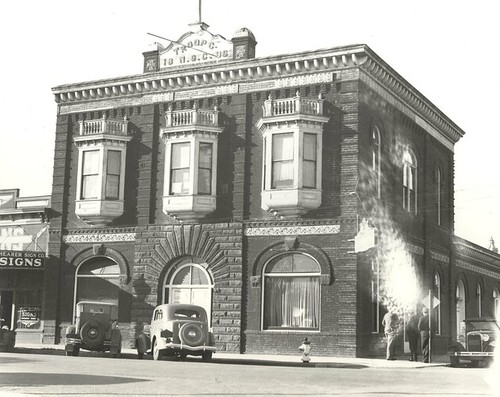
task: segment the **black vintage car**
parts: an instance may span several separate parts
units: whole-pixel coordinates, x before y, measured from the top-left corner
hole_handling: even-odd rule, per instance
[[[98,302],[82,301],[77,304],[76,309],[76,321],[66,329],[66,343],[65,350],[67,356],[78,356],[80,349],[95,351],[109,351],[113,357],[117,357],[121,352],[121,334],[117,324],[118,316],[118,307],[114,304],[103,302]]]
[[[488,365],[493,361],[495,348],[497,339],[500,335],[500,322],[493,318],[470,318],[465,320],[465,347],[461,344],[457,344],[455,349],[449,353],[451,365],[456,366],[462,361],[466,361],[476,365],[480,363]]]

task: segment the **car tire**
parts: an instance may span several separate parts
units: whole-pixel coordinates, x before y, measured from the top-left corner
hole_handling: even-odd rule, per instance
[[[82,326],[80,332],[80,336],[84,344],[90,349],[95,348],[101,346],[105,336],[105,330],[103,325],[97,321],[89,321]]]
[[[212,358],[212,353],[211,351],[207,351],[202,353],[202,360],[205,361],[210,361]]]
[[[179,332],[179,337],[181,342],[186,345],[191,346],[196,346],[203,345],[203,343],[206,339],[206,334],[203,329],[201,325],[197,323],[185,323],[180,327]]]
[[[459,365],[459,358],[454,356],[450,356],[450,363],[451,367],[458,367]]]
[[[153,357],[154,360],[156,361],[160,360],[162,355],[162,351],[158,348],[158,344],[156,338],[153,343],[152,353]]]

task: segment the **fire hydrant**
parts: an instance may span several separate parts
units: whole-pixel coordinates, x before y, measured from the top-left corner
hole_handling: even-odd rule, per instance
[[[310,362],[310,354],[312,347],[310,342],[306,336],[303,341],[301,345],[299,347],[299,351],[303,352],[302,353],[302,355],[301,359],[303,363],[307,363]]]

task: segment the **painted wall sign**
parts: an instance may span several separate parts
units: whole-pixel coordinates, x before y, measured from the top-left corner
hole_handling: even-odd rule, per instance
[[[160,52],[160,69],[164,69],[172,67],[183,66],[187,66],[195,64],[208,63],[215,63],[222,60],[232,59],[233,55],[233,45],[231,41],[225,39],[219,35],[214,35],[206,30],[200,29],[199,31],[186,33],[176,42],[171,42],[170,45]]]
[[[36,225],[20,225],[0,226],[0,250],[27,251],[25,250],[34,251],[46,251],[48,238],[48,227],[44,224],[38,224]]]
[[[26,251],[12,251],[2,250],[0,253],[0,269],[24,269],[43,270],[45,267],[46,256],[44,252]]]

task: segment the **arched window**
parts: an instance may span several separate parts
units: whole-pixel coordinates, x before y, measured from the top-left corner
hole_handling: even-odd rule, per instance
[[[457,324],[456,322],[457,341],[465,343],[465,324],[463,321],[466,317],[465,307],[466,297],[465,286],[463,280],[458,280],[457,284],[456,293],[456,318]]]
[[[417,212],[417,162],[416,157],[411,149],[406,148],[403,154],[403,208],[407,211],[416,214]]]
[[[482,287],[480,283],[478,281],[476,289],[477,311],[477,313],[478,317],[482,317],[482,301],[483,296]]]
[[[380,197],[381,189],[381,169],[380,165],[381,161],[381,139],[379,127],[375,126],[372,130],[372,170],[374,178],[374,182],[376,183],[376,187],[377,197]]]
[[[436,187],[435,185],[436,193],[436,221],[438,225],[442,225],[442,174],[441,169],[440,167],[436,167],[435,174],[435,179]]]
[[[113,303],[118,305],[120,286],[120,277],[121,273],[119,265],[111,259],[106,257],[93,257],[84,262],[78,267],[77,271],[75,287],[75,305],[81,301],[96,301]]]
[[[300,329],[319,330],[320,302],[320,266],[312,257],[299,253],[286,253],[274,257],[264,266],[263,315],[263,329]]]
[[[442,301],[441,290],[441,277],[440,275],[438,272],[434,273],[433,294],[434,298],[437,298],[441,303]],[[434,317],[436,321],[436,327],[437,329],[435,330],[437,334],[441,334],[441,304],[438,304],[433,311]]]
[[[200,306],[206,310],[208,318],[211,318],[213,284],[209,274],[201,265],[193,263],[185,263],[174,268],[173,272],[165,279],[163,299],[163,303],[177,303],[192,304]]]
[[[493,303],[494,315],[495,319],[500,320],[500,292],[498,288],[495,288],[493,291]]]

